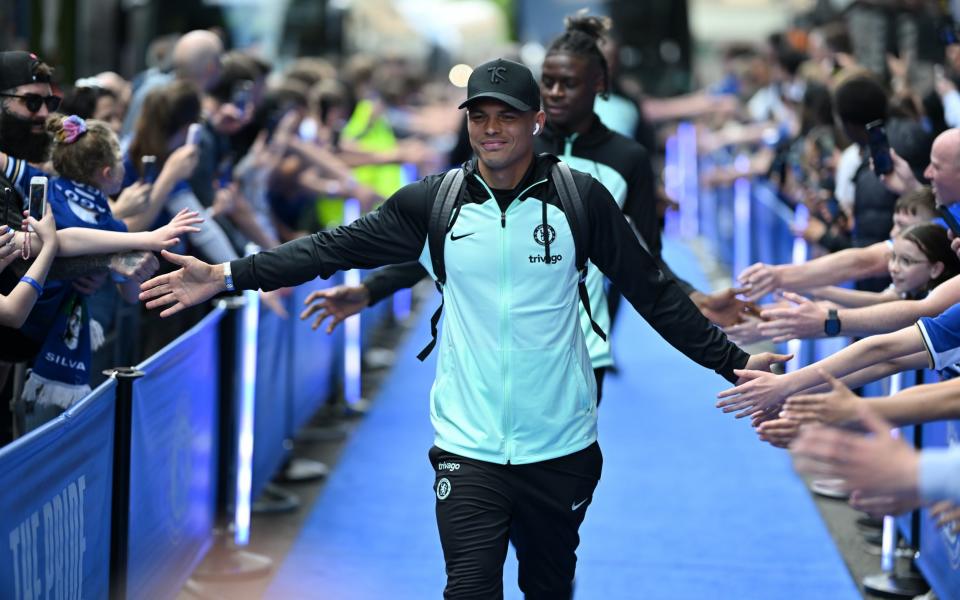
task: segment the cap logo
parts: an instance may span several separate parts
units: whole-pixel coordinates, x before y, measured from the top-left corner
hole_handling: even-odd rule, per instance
[[[505,74],[506,72],[506,68],[502,66],[496,66],[492,67],[488,67],[487,70],[490,74],[490,79],[491,83],[498,84],[506,80]]]

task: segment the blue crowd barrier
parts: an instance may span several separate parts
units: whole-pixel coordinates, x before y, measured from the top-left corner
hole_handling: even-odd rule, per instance
[[[61,416],[0,450],[0,520],[7,539],[0,552],[0,597],[14,600],[42,598],[107,598],[109,588],[112,470],[116,381],[109,379]]]
[[[224,315],[224,309],[216,309],[190,330],[138,367],[145,375],[133,384],[131,445],[129,537],[127,590],[129,598],[173,599],[212,545],[217,483],[217,450],[219,389],[219,324]]]
[[[257,363],[254,422],[254,439],[251,496],[255,499],[288,457],[291,416],[291,377],[287,375],[291,364],[291,319],[296,319],[300,310],[300,306],[294,306],[292,296],[283,300],[291,317],[286,320],[268,310],[261,309],[258,325],[257,346]]]
[[[935,519],[930,516],[928,509],[922,509],[921,514],[918,567],[939,597],[945,600],[960,598],[960,537],[950,532],[949,528],[938,527]],[[960,445],[960,421],[942,421],[923,425],[923,447],[928,448],[940,448]]]
[[[329,395],[342,370],[333,367],[341,363],[342,351],[342,325],[334,335],[327,335],[323,328],[313,332],[309,322],[299,320],[297,314],[306,298],[312,291],[338,285],[342,281],[338,275],[327,280],[319,279],[295,288],[291,297],[295,311],[291,316],[290,349],[290,393],[289,434],[291,438],[313,416]]]

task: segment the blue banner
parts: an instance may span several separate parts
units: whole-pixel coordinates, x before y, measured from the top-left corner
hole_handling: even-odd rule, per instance
[[[186,333],[138,367],[146,376],[134,382],[132,411],[128,597],[156,599],[175,598],[197,564],[202,560],[212,541],[217,481],[217,423],[219,388],[219,325],[224,311],[218,308]]]
[[[258,329],[257,364],[255,399],[253,466],[251,497],[256,499],[281,465],[289,452],[285,445],[287,436],[290,387],[293,373],[289,370],[290,352],[289,333],[301,310],[300,306],[292,306],[291,298],[284,298],[290,316],[286,321],[261,305]]]
[[[43,598],[75,599],[108,597],[114,415],[116,383],[111,378],[61,416],[0,450],[0,524],[5,540],[0,551],[0,598],[13,600]]]
[[[290,435],[295,434],[314,414],[323,403],[331,391],[337,372],[342,369],[342,363],[336,359],[342,345],[342,324],[334,335],[328,335],[323,327],[314,332],[311,328],[312,321],[301,321],[295,317],[291,319],[292,329],[290,337],[291,349],[291,377],[292,387],[290,391],[291,409]],[[304,301],[312,291],[338,285],[343,282],[340,277],[332,277],[328,280],[318,279],[295,288],[292,298],[293,306],[293,314],[297,315],[304,305]]]
[[[953,600],[960,599],[960,536],[954,535],[947,529],[937,527],[935,520],[930,517],[928,510],[924,509],[922,515],[920,538],[920,555],[918,561],[920,569],[938,596],[943,600]],[[923,426],[923,444],[925,448],[933,448],[960,445],[960,421],[949,421],[932,423]]]

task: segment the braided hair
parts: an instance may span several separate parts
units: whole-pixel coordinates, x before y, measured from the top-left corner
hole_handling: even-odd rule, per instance
[[[609,67],[605,57],[600,49],[599,43],[610,29],[611,23],[610,18],[591,15],[587,14],[587,9],[582,9],[575,14],[564,18],[565,32],[554,40],[548,49],[547,54],[567,53],[583,57],[596,62],[602,71],[603,81],[603,90],[600,94],[602,98],[608,99],[611,87]]]

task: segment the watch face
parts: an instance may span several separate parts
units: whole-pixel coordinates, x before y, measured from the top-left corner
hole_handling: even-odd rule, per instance
[[[840,324],[839,320],[834,318],[835,319],[829,319],[825,321],[825,333],[830,336],[833,336],[838,334],[840,330]]]

